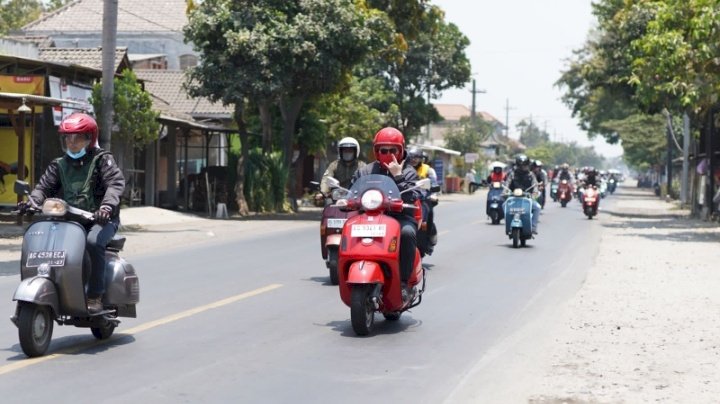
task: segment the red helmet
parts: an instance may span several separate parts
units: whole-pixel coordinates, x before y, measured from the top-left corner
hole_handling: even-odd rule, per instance
[[[405,142],[403,134],[398,129],[391,127],[386,127],[377,132],[373,141],[373,150],[377,160],[386,165],[392,162],[392,156],[394,155],[396,160],[400,163],[403,159]],[[397,149],[394,154],[390,153],[383,154],[381,149],[386,149],[381,146],[386,146],[390,147],[393,146]]]
[[[90,142],[87,148],[93,148],[98,147],[98,125],[93,117],[84,113],[73,113],[61,121],[58,132],[62,135],[73,134],[90,134]]]

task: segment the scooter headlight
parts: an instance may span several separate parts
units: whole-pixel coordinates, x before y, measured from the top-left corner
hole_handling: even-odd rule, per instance
[[[523,190],[521,188],[517,188],[513,191],[513,195],[517,197],[519,197],[523,196]]]
[[[362,194],[361,200],[361,204],[364,209],[369,210],[374,210],[378,208],[382,204],[383,200],[383,195],[380,191],[376,190],[369,190]]]
[[[67,203],[62,200],[53,198],[49,198],[44,201],[42,208],[42,213],[47,216],[56,216],[60,217],[64,216],[67,212]]]

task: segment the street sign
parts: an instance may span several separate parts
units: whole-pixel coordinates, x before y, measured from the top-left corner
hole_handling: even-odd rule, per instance
[[[435,159],[437,160],[433,160],[433,167],[435,170],[437,175],[437,179],[440,186],[444,183],[444,170],[443,161],[439,159]]]

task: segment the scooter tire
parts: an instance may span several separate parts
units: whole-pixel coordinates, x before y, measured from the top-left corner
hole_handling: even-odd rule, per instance
[[[51,340],[53,329],[53,321],[51,309],[47,306],[39,305],[28,303],[22,303],[19,310],[18,319],[18,331],[20,344],[23,351],[28,357],[36,357],[44,355],[48,348]]]
[[[374,312],[375,310],[370,300],[371,286],[369,285],[353,285],[351,291],[351,322],[354,332],[359,336],[367,336],[371,331],[374,324]]]
[[[513,228],[512,231],[511,235],[513,244],[513,248],[518,248],[520,243],[520,229],[518,228]]]
[[[339,281],[338,268],[338,252],[337,248],[328,248],[328,266],[330,282],[333,285],[338,285]]]
[[[561,201],[561,207],[565,208],[567,205],[567,201]]]
[[[100,327],[92,327],[91,330],[92,334],[96,339],[101,340],[107,339],[111,337],[113,333],[116,326],[109,322],[106,326]]]

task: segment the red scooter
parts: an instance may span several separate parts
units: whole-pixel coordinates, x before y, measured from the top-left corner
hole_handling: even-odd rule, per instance
[[[562,207],[566,207],[568,202],[572,201],[572,188],[568,180],[561,180],[558,186],[557,195]]]
[[[356,335],[368,335],[373,328],[375,312],[381,312],[386,320],[395,321],[399,319],[402,312],[420,304],[425,287],[424,269],[421,264],[420,253],[416,248],[412,274],[408,280],[409,293],[403,301],[399,262],[400,237],[401,229],[398,221],[385,212],[400,212],[404,209],[415,209],[419,213],[419,204],[405,204],[395,183],[390,177],[382,175],[368,175],[359,178],[348,192],[348,198],[337,202],[343,209],[360,211],[358,215],[348,218],[343,228],[338,264],[339,288],[342,301],[351,308],[351,323]],[[403,192],[415,189],[430,189],[430,179],[424,179],[417,182],[416,186]]]
[[[342,210],[334,203],[338,200],[346,196],[340,189],[335,189],[331,194],[329,203],[323,209],[320,227],[320,234],[321,254],[328,268],[330,281],[332,285],[338,285],[338,273],[337,269],[338,265],[339,247],[341,239],[341,235],[344,224],[348,218],[357,215],[357,211]]]
[[[588,186],[584,191],[582,198],[582,202],[583,210],[584,214],[590,219],[597,215],[599,203],[600,196],[597,190],[597,186]]]

